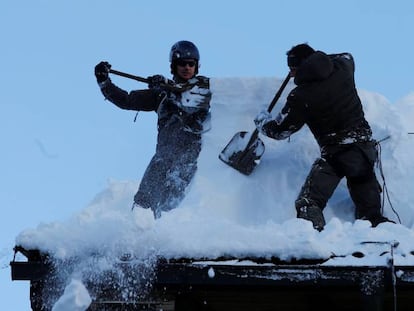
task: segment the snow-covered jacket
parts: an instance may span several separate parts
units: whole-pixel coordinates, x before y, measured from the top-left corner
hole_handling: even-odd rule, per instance
[[[372,133],[370,127],[365,118],[361,102],[355,87],[354,76],[354,61],[352,55],[347,53],[328,55],[318,50],[306,59],[297,70],[294,81],[297,86],[289,94],[285,105],[277,117],[263,126],[263,130],[267,136],[277,139],[285,139],[300,129],[303,125],[307,124],[321,148],[331,145],[346,144],[357,142],[370,141]]]
[[[172,122],[180,122],[184,130],[192,132],[199,133],[204,131],[203,124],[209,114],[211,94],[209,87],[209,78],[202,76],[197,76],[187,81],[195,86],[184,92],[171,90],[169,87],[162,87],[151,89],[134,90],[128,93],[128,92],[118,87],[109,79],[99,85],[105,98],[122,109],[140,111],[155,111],[158,115],[158,129],[168,126]]]

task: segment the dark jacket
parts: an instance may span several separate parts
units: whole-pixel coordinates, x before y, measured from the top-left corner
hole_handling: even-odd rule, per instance
[[[166,88],[135,90],[129,93],[113,84],[110,79],[100,84],[101,90],[106,99],[107,99],[117,106],[122,109],[138,111],[155,111],[158,115],[158,129],[160,130],[172,122],[180,122],[184,129],[195,133],[199,133],[203,131],[203,123],[207,117],[209,112],[209,104],[211,93],[207,94],[206,98],[207,102],[205,106],[201,108],[197,108],[187,107],[180,105],[181,97],[182,92],[176,92]],[[190,81],[202,89],[209,89],[209,79],[203,76],[197,76]]]
[[[277,139],[285,139],[300,129],[303,125],[307,124],[321,148],[329,145],[346,144],[371,140],[371,130],[365,118],[361,102],[355,87],[354,76],[354,63],[352,55],[347,53],[328,55],[322,52],[317,51],[306,59],[297,70],[294,81],[297,87],[289,93],[286,104],[274,121],[269,122],[262,127],[267,136]]]

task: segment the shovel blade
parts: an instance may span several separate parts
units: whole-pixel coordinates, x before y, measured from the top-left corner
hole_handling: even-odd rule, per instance
[[[249,133],[244,131],[236,133],[219,155],[219,159],[230,166],[242,173],[246,175],[250,175],[256,166],[260,163],[260,159],[263,154],[265,150],[265,146],[262,140],[258,137],[249,145],[248,145],[251,135],[247,135]]]

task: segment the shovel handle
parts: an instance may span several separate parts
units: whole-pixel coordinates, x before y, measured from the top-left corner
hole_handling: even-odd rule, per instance
[[[270,113],[276,104],[282,93],[289,81],[291,77],[290,72],[289,72],[282,84],[278,91],[275,95],[267,110]]]
[[[149,83],[149,80],[145,78],[137,76],[130,74],[115,70],[111,69],[110,68],[109,73],[110,73],[124,77],[135,80],[141,82],[145,83]]]
[[[279,89],[275,95],[268,108],[267,111],[270,113],[276,104],[285,88],[287,85],[291,77],[290,72],[289,72]],[[246,151],[249,149],[249,148],[255,141],[258,137],[259,133],[258,129],[255,129],[250,138],[246,146],[245,152]]]
[[[162,84],[164,88],[169,90],[175,92],[181,93],[186,91],[189,90],[194,87],[197,83],[192,83],[186,82],[188,83],[180,84]],[[110,68],[109,73],[110,73],[124,77],[148,84],[150,81],[149,79],[123,72],[111,69]]]

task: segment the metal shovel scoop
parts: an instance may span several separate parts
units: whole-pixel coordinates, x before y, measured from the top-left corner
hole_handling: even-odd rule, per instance
[[[256,166],[260,163],[260,159],[265,150],[265,146],[263,142],[259,137],[259,131],[256,129],[250,136],[248,132],[244,131],[236,133],[219,155],[219,159],[240,172],[246,175],[250,175]],[[282,83],[282,84],[269,106],[267,110],[270,113],[278,100],[290,79],[290,72]]]

